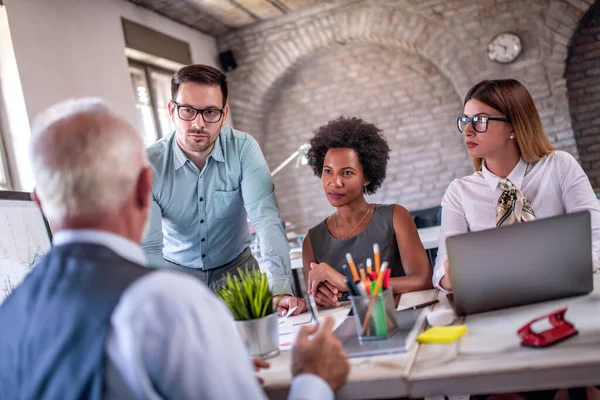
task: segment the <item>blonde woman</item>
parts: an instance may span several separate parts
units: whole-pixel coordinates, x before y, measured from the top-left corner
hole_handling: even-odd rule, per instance
[[[468,153],[473,159],[475,173],[454,181],[449,186],[442,200],[442,221],[439,248],[433,275],[433,285],[448,291],[452,291],[452,283],[449,276],[445,242],[447,237],[471,231],[477,231],[510,224],[585,210],[590,211],[593,247],[593,267],[596,271],[600,265],[600,208],[589,180],[576,160],[568,153],[554,149],[543,130],[542,123],[531,96],[525,87],[516,80],[485,80],[474,86],[465,97],[463,115],[457,118],[458,130],[463,134]]]

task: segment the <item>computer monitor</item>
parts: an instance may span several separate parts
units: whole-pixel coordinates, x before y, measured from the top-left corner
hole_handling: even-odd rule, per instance
[[[51,249],[51,232],[49,224],[36,204],[32,201],[30,193],[9,191],[0,191],[0,304],[5,300],[35,266],[37,262]]]

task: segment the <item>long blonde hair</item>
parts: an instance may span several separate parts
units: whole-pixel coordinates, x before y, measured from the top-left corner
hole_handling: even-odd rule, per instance
[[[524,162],[535,162],[555,150],[544,131],[540,117],[530,93],[519,81],[512,79],[505,79],[501,80],[483,80],[470,89],[464,100],[464,105],[473,98],[497,110],[509,119],[513,129],[516,142]],[[474,158],[473,163],[475,171],[481,170],[483,158]]]

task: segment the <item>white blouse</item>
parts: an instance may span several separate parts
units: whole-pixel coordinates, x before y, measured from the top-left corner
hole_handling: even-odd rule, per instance
[[[531,205],[537,218],[543,218],[586,210],[591,214],[593,262],[594,272],[600,267],[600,206],[587,176],[573,156],[563,151],[556,151],[529,165],[522,158],[507,178],[520,189]],[[496,224],[496,206],[502,190],[498,183],[500,178],[488,170],[483,162],[482,170],[452,182],[447,189],[442,201],[442,218],[438,253],[433,274],[433,286],[440,288],[439,283],[444,275],[444,262],[447,258],[446,245],[446,238],[457,234],[494,228]]]

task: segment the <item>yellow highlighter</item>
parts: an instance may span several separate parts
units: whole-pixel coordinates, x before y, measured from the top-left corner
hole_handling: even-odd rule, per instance
[[[428,329],[419,335],[417,339],[420,343],[451,343],[455,341],[468,331],[466,325],[459,325],[457,326],[438,326],[432,327]]]

